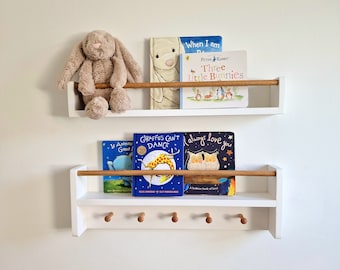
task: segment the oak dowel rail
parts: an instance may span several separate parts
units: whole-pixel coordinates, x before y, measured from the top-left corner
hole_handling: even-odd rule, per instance
[[[276,80],[253,80],[221,81],[217,81],[183,82],[150,82],[130,83],[126,83],[125,88],[137,89],[142,88],[160,88],[165,87],[169,88],[192,87],[196,87],[219,86],[268,86],[279,85],[279,80],[275,79]],[[111,86],[105,83],[99,83],[94,85],[99,89],[110,88]],[[77,91],[78,89],[79,82],[74,82],[74,87]]]
[[[276,171],[254,170],[80,170],[76,172],[78,176],[128,176],[154,175],[173,175],[194,176],[218,176],[222,177],[235,176],[276,176]]]

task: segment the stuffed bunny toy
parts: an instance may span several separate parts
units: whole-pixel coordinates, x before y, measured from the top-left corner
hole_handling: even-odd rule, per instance
[[[114,112],[123,112],[130,109],[130,100],[126,92],[123,87],[127,82],[142,82],[142,76],[141,68],[121,42],[106,32],[101,30],[96,30],[87,34],[84,40],[77,45],[73,50],[66,64],[58,83],[58,89],[66,89],[68,83],[79,70],[79,78],[78,91],[82,94],[85,107],[86,114],[89,118],[96,119],[104,117],[110,108]],[[113,88],[96,89],[95,84],[104,83],[108,84]]]

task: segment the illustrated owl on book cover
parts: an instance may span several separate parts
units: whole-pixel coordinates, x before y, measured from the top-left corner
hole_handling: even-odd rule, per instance
[[[184,139],[185,168],[188,170],[235,170],[234,145],[234,132],[184,132]],[[200,194],[223,195],[227,195],[231,196],[235,194],[235,177],[202,176],[196,175],[198,176],[185,176],[185,194]]]

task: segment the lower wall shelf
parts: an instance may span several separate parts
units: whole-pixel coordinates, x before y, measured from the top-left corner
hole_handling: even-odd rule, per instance
[[[78,237],[88,229],[196,229],[219,230],[269,230],[275,239],[281,237],[281,203],[282,169],[268,165],[259,169],[276,172],[274,176],[241,176],[236,178],[237,192],[235,196],[229,197],[225,196],[191,195],[186,195],[178,197],[134,197],[129,194],[110,194],[99,191],[88,191],[89,176],[79,176],[77,172],[86,170],[87,166],[78,166],[70,170],[71,187],[72,233]]]

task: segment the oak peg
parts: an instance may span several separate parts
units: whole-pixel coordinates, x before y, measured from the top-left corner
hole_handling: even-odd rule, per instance
[[[173,223],[179,222],[178,221],[178,217],[177,212],[175,212],[172,214],[172,218],[171,219]]]
[[[242,215],[244,214],[239,214],[240,222],[243,224],[247,224],[247,219]]]
[[[210,224],[211,222],[212,224],[212,219],[210,215],[210,213],[206,213],[206,223]]]
[[[105,222],[110,222],[114,214],[113,212],[109,212],[105,217],[105,219],[104,217]]]
[[[144,221],[145,213],[144,212],[139,214],[137,219],[139,223],[140,222],[143,222]]]

